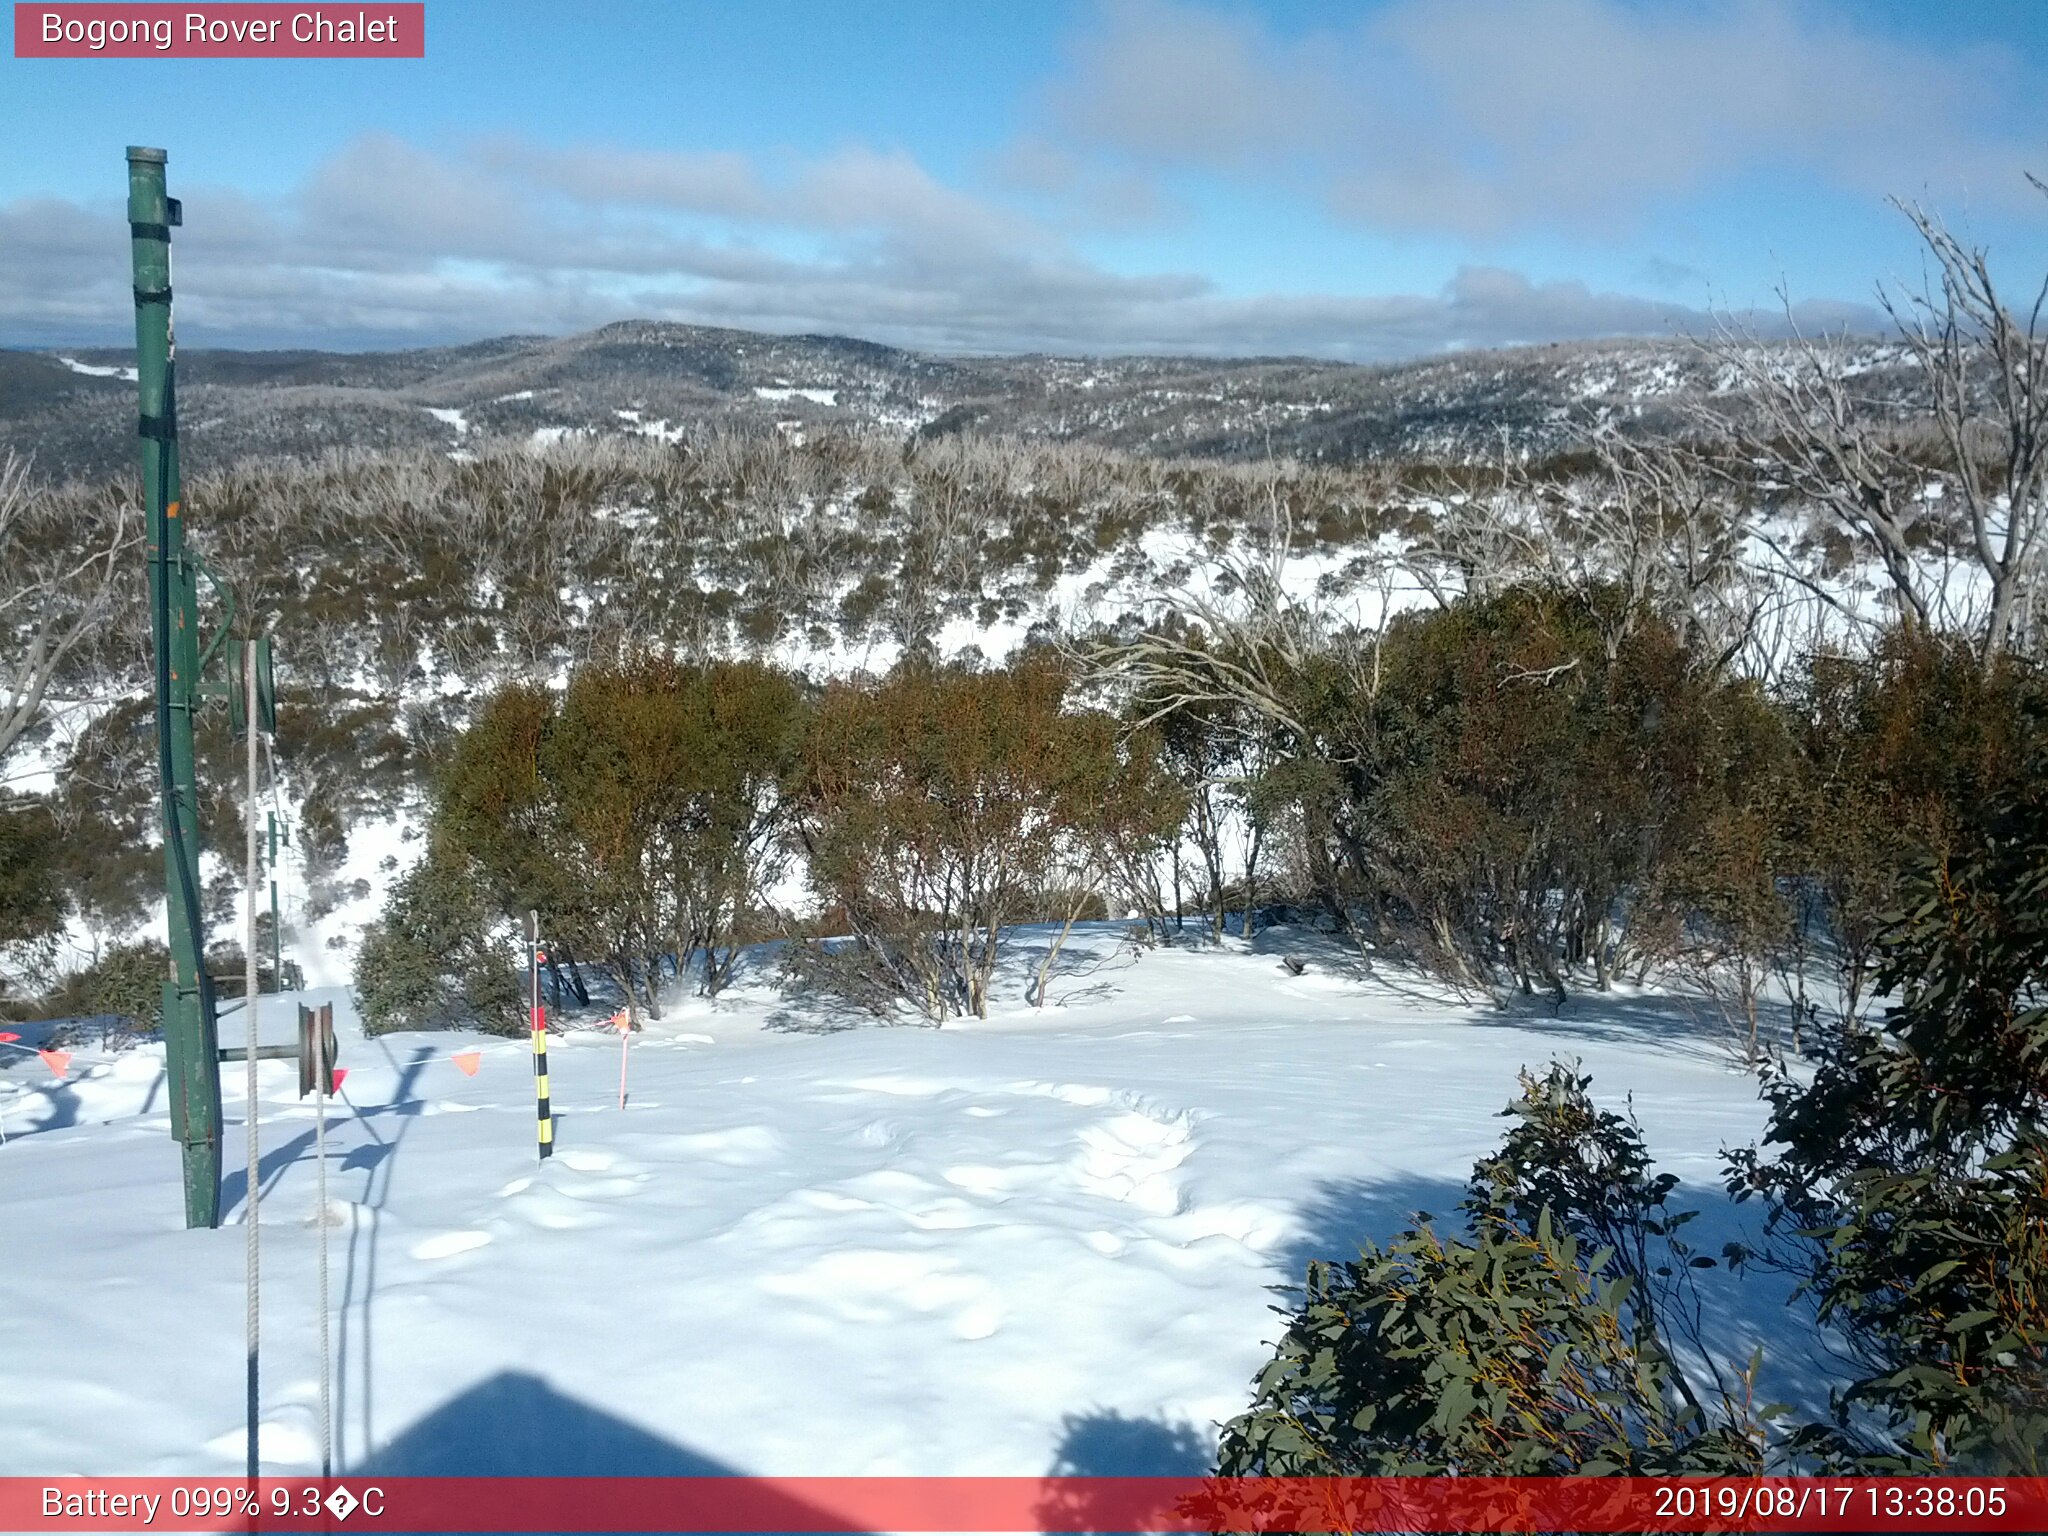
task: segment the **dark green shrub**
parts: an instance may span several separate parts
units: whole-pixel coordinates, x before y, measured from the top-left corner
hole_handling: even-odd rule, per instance
[[[366,1034],[375,1035],[395,1030],[473,1027],[500,1034],[522,1034],[527,1027],[520,952],[504,919],[482,901],[474,874],[444,850],[437,850],[395,883],[381,918],[366,930],[355,964],[354,989]]]
[[[1711,855],[1718,829],[1760,838],[1769,822],[1745,828],[1745,813],[1769,806],[1785,747],[1781,725],[1747,687],[1719,680],[1690,654],[1669,626],[1645,614],[1627,622],[1614,594],[1517,589],[1395,622],[1383,643],[1371,712],[1335,734],[1350,741],[1341,797],[1326,808],[1325,823],[1346,847],[1342,865],[1363,880],[1362,898],[1454,978],[1489,985],[1503,974],[1526,992],[1540,985],[1562,999],[1567,968],[1584,963],[1603,986],[1623,953],[1622,913],[1630,911],[1638,943],[1660,934],[1667,942],[1736,880],[1744,903],[1774,898],[1767,867]],[[1308,704],[1317,713],[1357,708],[1340,696]],[[1768,932],[1774,918],[1744,914],[1743,927]]]
[[[5,795],[0,798],[0,943],[21,943],[55,932],[64,918],[66,903],[60,875],[61,848],[56,827],[46,807],[35,801]]]
[[[1508,1111],[1520,1121],[1501,1152],[1475,1168],[1465,1235],[1446,1235],[1426,1217],[1384,1248],[1369,1243],[1356,1262],[1310,1264],[1304,1303],[1292,1316],[1274,1358],[1257,1376],[1253,1406],[1224,1429],[1219,1468],[1226,1475],[1324,1476],[1753,1474],[1762,1468],[1766,1418],[1752,1409],[1747,1392],[1758,1362],[1696,1386],[1674,1360],[1664,1319],[1645,1301],[1659,1273],[1686,1270],[1690,1252],[1672,1236],[1689,1215],[1665,1210],[1671,1177],[1652,1176],[1634,1124],[1592,1108],[1584,1078],[1555,1065],[1541,1080],[1524,1075],[1524,1096]]]
[[[153,1032],[161,1026],[162,988],[171,975],[171,959],[166,945],[154,939],[112,946],[93,963],[68,975],[59,988],[43,1000],[41,1011],[46,1017],[84,1017],[109,1016],[125,1021],[135,1032]]]
[[[1866,657],[1826,653],[1812,656],[1790,690],[1787,713],[1796,733],[1803,772],[1797,791],[1786,798],[1787,819],[1801,874],[1811,879],[1824,903],[1830,936],[1838,948],[1844,1015],[1854,1017],[1868,1001],[1883,935],[1925,853],[1960,848],[1980,823],[1984,808],[2022,779],[2045,702],[2040,671],[2008,656],[1987,668],[1966,639],[1893,630]]]
[[[1800,1444],[1834,1465],[1872,1470],[2041,1474],[2048,1466],[2048,788],[2039,757],[2032,772],[1980,813],[1981,829],[1927,862],[1905,887],[1906,909],[1881,932],[1876,990],[1898,1000],[1879,1022],[1842,1022],[1822,1032],[1811,1077],[1778,1071],[1767,1077],[1773,1157],[1749,1148],[1731,1159],[1731,1192],[1767,1200],[1777,1240],[1750,1261],[1794,1268],[1826,1323],[1841,1330],[1860,1357],[1860,1373],[1838,1397],[1835,1424],[1806,1431]]]

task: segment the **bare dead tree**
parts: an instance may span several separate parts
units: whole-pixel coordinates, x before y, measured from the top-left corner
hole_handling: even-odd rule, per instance
[[[1739,405],[1705,400],[1692,407],[1698,424],[1730,446],[1720,470],[1738,496],[1752,494],[1760,484],[1782,490],[1793,501],[1830,518],[1882,564],[1906,625],[1929,628],[1934,614],[1915,560],[1926,506],[1921,495],[1927,472],[1907,452],[1890,413],[1855,388],[1848,353],[1839,338],[1809,335],[1798,325],[1788,295],[1780,291],[1790,337],[1781,345],[1768,344],[1740,323],[1725,318],[1700,344],[1724,369]]]
[[[1620,594],[1607,639],[1616,647],[1649,615],[1668,621],[1712,670],[1767,670],[1771,658],[1756,648],[1768,614],[1789,603],[1783,573],[1758,565],[1745,551],[1750,526],[1736,500],[1689,445],[1664,441],[1644,443],[1608,431],[1591,444],[1592,468],[1565,480],[1541,480],[1519,460],[1504,454],[1489,489],[1450,498],[1428,534],[1413,541],[1407,557],[1441,603],[1458,594],[1482,595],[1532,582],[1581,593],[1603,588]]]
[[[1946,617],[1947,581],[1939,566],[1944,545],[1959,545],[1986,583],[1984,603],[1964,617],[1980,629],[1979,647],[1987,660],[2012,647],[2037,645],[2044,559],[2048,561],[2048,334],[2041,328],[2048,281],[2021,310],[2001,296],[1983,249],[1968,244],[1920,206],[1894,200],[1919,234],[1929,266],[1919,291],[1878,294],[1926,403],[1934,453],[1896,418],[1896,408],[1856,382],[1862,368],[1840,338],[1810,336],[1799,327],[1783,291],[1790,340],[1768,345],[1747,328],[1726,320],[1701,344],[1740,388],[1742,407],[1706,402],[1694,407],[1698,422],[1724,436],[1734,449],[1725,467],[1730,479],[1752,488],[1766,482],[1831,519],[1880,562],[1907,626],[1925,629]]]
[[[1161,620],[1129,640],[1087,649],[1076,658],[1089,681],[1145,702],[1135,726],[1149,726],[1177,710],[1217,706],[1226,712],[1220,717],[1260,736],[1278,726],[1306,746],[1318,735],[1295,711],[1288,680],[1318,661],[1337,658],[1362,699],[1372,696],[1372,647],[1361,640],[1325,606],[1290,598],[1285,579],[1293,526],[1274,483],[1265,488],[1269,525],[1261,541],[1248,550],[1227,550],[1212,564],[1213,579],[1205,584],[1185,583],[1161,594],[1154,605]]]
[[[2041,328],[2048,278],[2022,313],[2005,303],[1993,280],[1984,248],[1967,245],[1926,209],[1895,200],[1920,236],[1934,267],[1922,289],[1899,300],[1886,294],[1884,304],[1925,381],[1936,431],[1954,471],[1951,480],[1975,557],[1991,586],[1981,647],[1987,659],[2018,643],[2029,643],[2048,531],[2048,336]],[[2045,195],[2048,185],[2030,178]]]
[[[131,508],[117,508],[100,525],[84,527],[40,499],[28,481],[29,464],[10,451],[0,463],[0,758],[36,723],[51,689],[81,649],[93,641],[117,596],[116,582],[122,555],[138,541],[137,521]]]

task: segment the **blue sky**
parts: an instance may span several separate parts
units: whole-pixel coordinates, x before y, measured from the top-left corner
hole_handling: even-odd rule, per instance
[[[1985,246],[2015,287],[2048,271],[2048,202],[2024,177],[2048,171],[2048,5],[1975,4],[1422,0],[1222,6],[1159,0],[984,3],[429,0],[425,61],[0,60],[0,344],[114,342],[126,331],[121,146],[164,145],[188,218],[179,245],[180,330],[189,343],[354,347],[570,330],[641,315],[779,330],[825,330],[944,350],[1274,352],[1373,360],[1465,346],[1700,328],[1719,310],[1766,315],[1782,281],[1806,324],[1874,325],[1873,283],[1919,280],[1915,240],[1887,194],[1921,200]]]

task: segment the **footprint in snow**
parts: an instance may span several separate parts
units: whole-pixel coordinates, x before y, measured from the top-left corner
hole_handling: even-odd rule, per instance
[[[1156,1216],[1178,1215],[1185,1207],[1185,1195],[1174,1175],[1195,1149],[1188,1118],[1184,1113],[1167,1118],[1133,1109],[1084,1128],[1079,1136],[1082,1151],[1072,1164],[1081,1186],[1094,1194],[1136,1205]]]
[[[557,1202],[566,1198],[578,1201],[606,1200],[632,1194],[653,1178],[652,1174],[608,1151],[584,1148],[569,1148],[559,1152],[552,1166],[567,1171],[548,1178],[545,1192],[548,1199]],[[609,1173],[613,1177],[597,1177]]]
[[[555,1231],[570,1230],[590,1226],[603,1219],[585,1209],[586,1202],[550,1187],[543,1186],[534,1188],[516,1198],[513,1208],[516,1214],[536,1228]]]
[[[318,1460],[315,1435],[305,1426],[267,1418],[258,1423],[258,1454],[263,1462],[290,1465],[310,1465]],[[220,1456],[240,1459],[246,1446],[246,1428],[238,1427],[207,1442],[206,1450]]]
[[[412,1247],[410,1254],[413,1259],[423,1261],[447,1259],[488,1245],[492,1240],[489,1233],[473,1230],[460,1230],[440,1234],[423,1240]]]
[[[801,1300],[846,1322],[867,1323],[900,1320],[906,1311],[932,1319],[961,1341],[983,1340],[997,1333],[1007,1316],[999,1297],[983,1277],[957,1270],[938,1254],[879,1249],[841,1248],[817,1256],[796,1270],[766,1275],[760,1283],[768,1294]]]

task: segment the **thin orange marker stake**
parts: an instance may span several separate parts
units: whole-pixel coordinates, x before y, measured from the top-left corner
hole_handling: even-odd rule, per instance
[[[622,1041],[621,1072],[619,1088],[618,1106],[622,1111],[627,1105],[627,1073],[632,1021],[631,1012],[629,1008],[618,1011],[608,1021],[620,1028]]]

